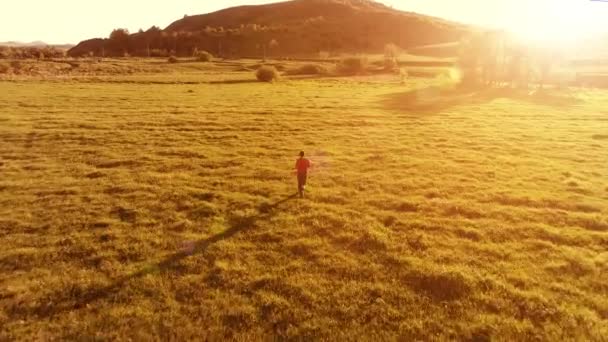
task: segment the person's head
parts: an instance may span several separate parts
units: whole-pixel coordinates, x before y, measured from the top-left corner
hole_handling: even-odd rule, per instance
[[[304,151],[301,151],[299,154],[300,157],[303,158],[305,154]]]

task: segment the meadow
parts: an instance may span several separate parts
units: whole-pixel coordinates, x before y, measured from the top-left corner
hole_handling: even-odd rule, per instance
[[[397,75],[284,79],[274,83],[256,83],[252,72],[234,63],[185,63],[109,61],[103,69],[58,76],[53,73],[4,77],[0,88],[0,340],[224,340],[583,340],[606,341],[608,330],[608,90],[572,88],[537,91],[502,88],[465,90],[441,78],[410,78],[402,82]],[[295,199],[296,187],[293,165],[299,151],[304,149],[314,165],[305,199]]]

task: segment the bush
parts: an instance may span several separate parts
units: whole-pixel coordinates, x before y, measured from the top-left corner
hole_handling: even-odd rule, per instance
[[[168,62],[171,63],[178,63],[178,59],[174,56],[170,56],[168,59]]]
[[[289,75],[325,75],[329,73],[328,69],[321,65],[315,64],[307,64],[299,67],[295,69],[288,70],[287,73]]]
[[[363,57],[350,57],[342,60],[338,65],[337,70],[339,74],[346,75],[355,75],[360,74],[365,72],[367,67],[367,59]]]
[[[259,81],[266,82],[272,82],[279,79],[279,73],[277,70],[274,66],[261,66],[256,72],[256,77]]]
[[[22,68],[22,63],[19,61],[15,60],[10,62],[10,65],[15,72],[17,72],[21,70]]]
[[[213,55],[210,53],[206,51],[196,51],[194,56],[198,61],[205,62],[211,62],[213,58]]]
[[[8,72],[10,69],[8,65],[3,63],[0,63],[0,74],[4,74],[8,73]]]
[[[27,71],[24,64],[20,61],[18,60],[14,60],[9,63],[9,64],[12,70],[12,73],[17,75],[26,73]]]
[[[11,48],[3,46],[0,46],[0,59],[4,59],[7,58],[12,57],[13,53]]]

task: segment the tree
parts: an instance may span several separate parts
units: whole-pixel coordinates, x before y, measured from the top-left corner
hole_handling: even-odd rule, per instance
[[[499,30],[497,31],[488,31],[481,37],[480,56],[481,70],[482,68],[481,74],[483,83],[487,85],[492,85],[498,80],[499,68],[499,63],[500,59],[504,58],[505,32]]]
[[[114,50],[118,51],[118,55],[122,56],[129,51],[129,38],[130,40],[129,30],[120,28],[112,31],[109,38],[110,38],[111,46],[113,46]]]
[[[507,73],[511,86],[521,87],[522,79],[522,72],[524,60],[524,56],[523,49],[519,47],[512,47],[510,53],[510,57],[508,61],[508,67]]]
[[[385,70],[391,72],[395,70],[398,65],[398,58],[400,54],[400,49],[394,44],[390,43],[385,45],[384,52],[385,58],[384,62],[384,66]]]
[[[478,74],[479,62],[481,50],[481,43],[479,35],[471,35],[461,40],[459,58],[459,64],[462,74],[461,82],[464,84],[471,85],[477,84],[479,79]]]
[[[111,33],[109,39],[115,41],[124,41],[128,40],[129,36],[129,32],[128,29],[118,28],[119,29],[114,29]]]
[[[482,33],[474,33],[465,38],[461,41],[459,57],[459,63],[462,74],[462,83],[471,85],[475,85],[482,81],[486,85],[491,85],[496,80],[497,72],[498,57],[501,46],[502,33],[489,31]]]
[[[173,48],[174,54],[177,54],[178,48],[178,32],[172,32],[171,35],[170,35],[173,42]]]
[[[385,45],[384,50],[384,55],[385,59],[395,59],[399,57],[400,53],[400,48],[394,44],[390,43]]]
[[[268,43],[269,50],[272,50],[279,46],[279,44],[277,40],[273,39]]]
[[[553,52],[547,49],[538,53],[537,60],[538,65],[539,81],[539,88],[543,89],[544,85],[550,81],[551,75],[551,71],[556,60]]]

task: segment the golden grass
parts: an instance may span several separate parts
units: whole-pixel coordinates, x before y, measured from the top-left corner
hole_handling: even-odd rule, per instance
[[[181,73],[62,81],[18,80],[0,84],[0,339],[133,339],[137,340],[236,339],[348,339],[601,340],[608,335],[608,203],[607,172],[608,92],[595,90],[548,91],[542,94],[502,90],[476,91],[438,87],[434,80],[380,81],[369,78],[222,84],[204,83],[219,78],[212,71]],[[290,170],[298,150],[306,150],[315,164],[306,199],[295,199],[295,180]],[[240,73],[233,79],[253,78],[253,73]],[[202,82],[183,85],[183,78]]]

